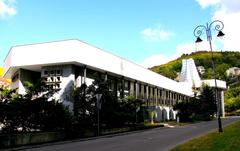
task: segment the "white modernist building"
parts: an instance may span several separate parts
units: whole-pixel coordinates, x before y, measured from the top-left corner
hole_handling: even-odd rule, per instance
[[[171,108],[178,100],[187,100],[194,95],[190,86],[185,86],[180,83],[158,74],[129,61],[88,44],[78,40],[66,40],[64,41],[60,41],[34,44],[17,46],[12,47],[9,52],[4,61],[4,68],[5,70],[4,77],[12,78],[11,88],[17,88],[19,93],[24,94],[25,90],[22,82],[27,81],[34,82],[43,77],[49,85],[60,91],[54,96],[72,109],[71,93],[74,87],[80,86],[82,83],[91,84],[96,75],[103,77],[111,82],[110,87],[115,93],[116,97],[121,97],[129,95],[134,96],[135,98],[144,100],[148,108],[155,111],[155,120],[159,121],[169,119],[176,119],[176,112]]]
[[[224,91],[226,88],[226,82],[221,80],[216,80],[216,86],[215,84],[215,80],[213,79],[205,80],[201,80],[195,64],[194,60],[190,58],[191,59],[183,59],[182,62],[182,68],[181,70],[179,82],[183,85],[190,88],[191,87],[192,89],[196,89],[196,90],[200,88],[202,84],[206,84],[210,86],[211,87],[216,87],[217,92],[216,96],[218,102],[219,100],[220,113],[223,118],[225,116],[224,111],[225,113],[224,102]]]

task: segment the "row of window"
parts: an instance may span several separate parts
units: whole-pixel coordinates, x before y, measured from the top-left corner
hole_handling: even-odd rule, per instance
[[[61,76],[62,74],[62,70],[60,69],[54,69],[50,70],[44,70],[43,72],[43,76]]]
[[[44,80],[46,83],[61,83],[62,79],[62,77],[60,76],[51,76],[49,77],[45,77]]]
[[[48,89],[60,90],[61,88],[60,83],[61,85],[62,79],[62,70],[60,69],[53,69],[51,70],[44,70],[42,76],[44,77],[44,81],[47,85],[50,88]]]
[[[145,99],[147,96],[149,100],[156,100],[156,96],[158,99],[173,100],[183,100],[187,99],[187,97],[183,95],[167,90],[166,90],[159,88],[153,87],[139,83],[136,84],[136,83],[123,79],[119,79],[115,78],[115,79],[111,77],[107,79],[110,81],[110,89],[112,90],[116,89],[114,87],[114,85],[116,85],[117,91],[118,94],[122,94],[122,96],[130,96],[128,95],[136,96],[141,99]]]

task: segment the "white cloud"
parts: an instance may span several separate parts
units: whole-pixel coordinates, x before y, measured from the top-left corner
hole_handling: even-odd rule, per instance
[[[146,58],[145,58],[142,64],[142,66],[143,66],[147,68],[152,67],[154,66],[163,64],[168,62],[174,59],[173,56],[167,56],[159,54],[155,54],[150,56]]]
[[[142,29],[141,33],[144,39],[148,41],[161,41],[166,40],[175,35],[174,33],[158,28],[147,28],[143,30]]]
[[[217,38],[215,34],[218,34],[213,32],[212,31],[213,35],[212,44],[213,51],[217,51],[221,50],[226,51],[240,51],[240,44],[239,40],[240,30],[240,0],[196,0],[203,9],[207,7],[212,7],[213,9],[213,14],[211,19],[212,21],[216,20],[220,20],[224,22],[224,27],[223,31],[226,35],[221,39]],[[168,62],[179,57],[183,54],[190,54],[191,52],[204,50],[205,51],[210,51],[210,48],[209,43],[206,39],[206,35],[200,37],[204,40],[202,42],[197,44],[197,45],[193,42],[188,42],[177,45],[175,54],[168,56],[163,55],[159,54],[156,54],[146,58],[143,62],[142,65],[146,67],[151,67],[157,65],[163,64]],[[152,30],[154,29],[148,28],[147,33],[149,37],[151,37],[157,33],[158,33],[159,36],[159,32]]]
[[[12,16],[16,14],[17,13],[16,9],[14,5],[15,5],[15,0],[0,0],[0,18],[6,18],[8,16]]]
[[[182,55],[183,54],[189,54],[194,51],[195,51],[195,47],[193,43],[186,43],[182,44],[179,44],[176,48],[176,53],[172,55],[168,56],[160,54],[155,54],[148,57],[144,59],[143,63],[142,64],[143,66],[147,68],[152,67],[158,65],[164,64],[172,60],[176,59]]]
[[[203,41],[203,42],[196,44],[192,42],[184,43],[180,44],[176,46],[176,53],[172,55],[168,56],[160,54],[155,54],[148,57],[144,59],[142,65],[147,68],[152,67],[158,65],[164,64],[168,62],[178,58],[179,57],[180,57],[184,54],[191,54],[192,52],[201,51],[210,51],[210,46],[208,41]],[[212,47],[214,51],[216,47],[213,43]]]
[[[196,0],[202,8],[205,8],[209,6],[218,4],[221,0]]]
[[[225,35],[222,40],[223,48],[225,50],[236,51],[240,51],[239,34],[240,36],[240,19],[239,21],[240,15],[240,7],[238,11],[235,10],[235,7],[225,7],[228,6],[232,6],[230,5],[224,5],[224,6],[222,9],[218,10],[215,12],[213,17],[212,18],[213,20],[218,19],[219,19],[223,21],[225,26],[224,27],[223,32],[224,30]],[[239,3],[238,6],[240,5],[240,1],[237,3]],[[232,8],[234,9],[231,9]]]
[[[238,38],[239,40],[240,30],[240,0],[211,0],[213,1],[207,0],[195,0],[202,6],[200,7],[204,8],[208,6],[212,6],[214,11],[213,13],[212,20],[219,20],[223,21],[224,25],[224,27],[223,31],[225,34],[225,35],[222,40],[219,41],[222,43],[222,49],[225,51],[240,51],[240,44]],[[218,40],[214,41],[217,42],[217,41]]]

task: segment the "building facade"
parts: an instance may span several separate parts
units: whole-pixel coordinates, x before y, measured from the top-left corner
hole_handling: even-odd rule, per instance
[[[63,41],[60,41],[26,45],[12,47],[9,52],[4,62],[4,66],[5,70],[4,77],[11,78],[12,80],[10,87],[17,89],[20,94],[25,94],[25,89],[23,85],[24,81],[35,82],[41,78],[43,78],[47,84],[54,89],[60,90],[53,96],[62,102],[71,109],[73,104],[71,98],[71,93],[75,87],[81,86],[84,83],[89,85],[93,82],[97,75],[103,77],[104,80],[108,80],[110,83],[109,89],[113,91],[116,97],[133,96],[137,99],[143,100],[148,109],[155,112],[155,121],[162,121],[176,118],[176,111],[173,110],[173,106],[178,100],[185,101],[190,99],[193,95],[191,88],[184,86],[177,82],[168,78],[153,72],[136,64],[117,56],[93,46],[78,40],[67,40]]]

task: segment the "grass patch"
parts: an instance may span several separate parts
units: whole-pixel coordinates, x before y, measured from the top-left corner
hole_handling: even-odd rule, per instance
[[[182,144],[178,146],[171,150],[172,151],[240,151],[240,121],[239,121],[224,128],[224,132],[222,133],[217,132],[213,132],[198,138],[192,140],[184,144]]]

